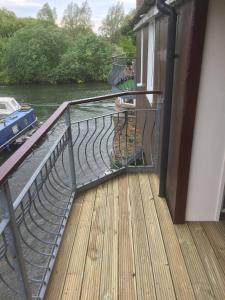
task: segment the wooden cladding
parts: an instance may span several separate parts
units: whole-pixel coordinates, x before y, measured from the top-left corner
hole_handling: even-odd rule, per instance
[[[173,219],[174,223],[183,223],[185,220],[185,215],[189,178],[189,174],[195,119],[196,109],[198,97],[198,92],[204,43],[208,6],[208,1],[203,0],[191,1],[181,6],[178,10],[178,20],[177,43],[176,47],[177,55],[175,66],[175,72],[173,98],[170,138],[168,168],[166,188],[166,195],[168,203]]]

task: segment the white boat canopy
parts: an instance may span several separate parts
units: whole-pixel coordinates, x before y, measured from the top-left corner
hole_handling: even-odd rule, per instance
[[[21,107],[15,99],[10,97],[0,97],[0,115],[8,115],[16,111],[21,109]]]

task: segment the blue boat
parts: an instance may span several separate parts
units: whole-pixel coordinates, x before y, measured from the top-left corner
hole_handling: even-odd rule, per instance
[[[21,105],[13,98],[4,97],[0,97],[0,151],[9,148],[9,145],[16,141],[21,136],[26,134],[29,130],[35,126],[37,122],[37,118],[34,111],[30,106],[26,105]]]

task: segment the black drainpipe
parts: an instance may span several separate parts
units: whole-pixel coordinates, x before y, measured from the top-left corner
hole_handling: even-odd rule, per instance
[[[177,14],[175,8],[165,3],[166,0],[157,0],[157,7],[160,12],[168,17],[167,49],[166,70],[164,95],[163,124],[162,140],[161,155],[160,172],[160,176],[159,197],[165,197],[166,191],[166,184],[167,172],[168,158],[169,146],[170,132],[171,114],[173,91],[174,68],[175,60],[176,36]]]

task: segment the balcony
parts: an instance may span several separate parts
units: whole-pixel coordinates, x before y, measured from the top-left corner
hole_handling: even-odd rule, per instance
[[[46,122],[0,169],[0,204],[0,298],[6,299],[107,299],[223,299],[225,292],[225,228],[224,223],[193,223],[173,226],[165,200],[158,197],[158,182],[157,175],[160,131],[160,112],[159,108],[126,110],[77,122],[72,121],[73,108],[87,103],[110,99],[120,96],[133,96],[149,92],[128,92],[67,102],[62,104]],[[52,130],[57,130],[58,137],[36,170],[34,170],[18,196],[14,196],[12,175],[38,144]],[[160,94],[156,91],[149,93]]]
[[[68,223],[46,295],[46,299],[175,299],[223,299],[225,294],[225,227],[225,223],[191,223],[183,225],[173,225],[165,200],[157,196],[158,186],[158,176],[150,174],[132,174],[120,176],[86,192],[81,194],[75,202]]]

